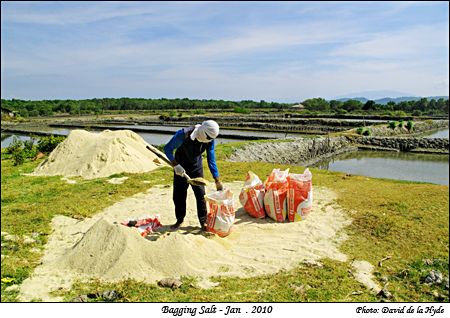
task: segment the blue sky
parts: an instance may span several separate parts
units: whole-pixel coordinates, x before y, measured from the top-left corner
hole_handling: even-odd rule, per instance
[[[314,97],[332,98],[364,94],[370,98],[407,95],[430,96],[449,94],[449,2],[198,2],[23,2],[1,1],[1,98],[39,99],[76,99],[109,97],[182,98],[241,100],[245,99],[288,102],[295,102]]]

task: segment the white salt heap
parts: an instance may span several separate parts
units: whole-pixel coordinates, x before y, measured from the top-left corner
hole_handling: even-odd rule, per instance
[[[144,139],[137,134],[129,130],[122,130],[114,131],[106,130],[99,133],[93,133],[83,130],[73,130],[66,139],[53,150],[47,159],[42,162],[30,175],[39,176],[50,176],[61,175],[67,177],[80,176],[86,179],[91,179],[103,177],[107,177],[113,174],[125,172],[136,173],[151,171],[166,164],[151,151],[146,148],[148,146],[153,150],[164,156],[164,154],[144,141]]]
[[[288,269],[296,266],[307,260],[316,261],[325,257],[345,262],[348,258],[339,249],[339,245],[347,238],[343,230],[350,221],[335,201],[336,195],[328,189],[316,187],[313,211],[304,221],[292,223],[276,223],[269,219],[256,219],[249,216],[243,209],[237,198],[242,187],[242,182],[223,184],[235,194],[236,219],[233,232],[225,238],[216,237],[206,237],[200,234],[196,210],[195,197],[190,189],[188,192],[186,220],[178,231],[170,231],[168,225],[176,222],[171,187],[154,187],[149,190],[118,202],[92,217],[82,221],[62,216],[55,217],[52,222],[54,232],[50,235],[41,265],[37,267],[32,275],[21,284],[19,301],[30,301],[34,299],[40,299],[44,301],[59,301],[63,299],[50,295],[51,291],[59,289],[69,289],[74,280],[79,279],[97,278],[108,281],[119,281],[130,277],[148,283],[154,283],[160,279],[187,276],[197,277],[202,286],[208,285],[209,277],[219,275],[244,277],[274,273],[284,268]],[[144,216],[154,216],[160,214],[160,220],[164,226],[146,239],[141,237],[136,229],[123,226],[120,222],[129,219],[134,219]],[[206,192],[215,190],[210,186]]]

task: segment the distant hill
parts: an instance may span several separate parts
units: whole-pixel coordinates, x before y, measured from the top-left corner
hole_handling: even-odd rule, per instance
[[[404,101],[416,101],[421,99],[423,97],[404,96],[406,97],[397,97],[395,98],[387,97],[373,100],[378,104],[386,104],[391,101],[398,103]],[[350,98],[340,98],[336,100],[344,102],[351,99],[352,100],[357,100],[363,103],[365,103],[370,99],[368,99],[364,97],[354,97]],[[428,97],[425,97],[429,100],[433,99],[437,100],[441,98],[448,100],[450,96],[432,96]]]
[[[344,102],[348,100],[357,100],[363,103],[365,103],[370,99],[368,99],[364,97],[353,97],[349,98],[340,98],[335,100]]]
[[[406,96],[412,96],[416,97],[418,96],[408,92],[392,90],[388,90],[384,89],[385,90],[371,90],[348,93],[340,96],[336,96],[332,98],[335,99],[348,99],[363,98],[367,100],[373,100],[373,101],[387,97],[396,98]]]
[[[423,97],[403,97],[391,98],[388,97],[384,98],[375,100],[376,103],[381,104],[386,104],[390,101],[397,103],[404,101],[416,101],[421,99]],[[431,96],[429,97],[425,97],[429,100],[433,99],[437,100],[441,98],[448,100],[449,98],[449,96]]]

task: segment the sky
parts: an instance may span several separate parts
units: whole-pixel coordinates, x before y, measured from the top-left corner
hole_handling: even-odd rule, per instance
[[[142,98],[182,98],[295,102],[317,97],[329,99],[364,95],[369,98],[408,96],[437,96],[449,94],[449,2],[305,2],[301,1],[277,2],[90,2],[25,2],[1,1],[1,98],[33,100],[137,97]]]

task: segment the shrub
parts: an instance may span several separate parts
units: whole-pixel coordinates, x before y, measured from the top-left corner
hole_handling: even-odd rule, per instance
[[[336,110],[336,114],[347,114],[348,113],[347,110],[339,108],[339,109]]]
[[[394,121],[390,121],[388,125],[388,127],[392,129],[393,130],[396,128],[397,124],[398,123]]]
[[[234,110],[235,113],[238,113],[247,114],[251,112],[248,108],[242,107],[235,107]]]
[[[363,127],[358,127],[356,131],[359,135],[370,136],[372,133],[370,129],[371,128]]]
[[[23,148],[23,142],[15,136],[13,136],[13,140],[11,144],[6,148],[6,153],[11,154],[12,154],[18,150]]]
[[[36,155],[37,151],[36,146],[34,143],[35,140],[33,139],[26,141],[22,141],[15,137],[13,137],[13,142],[7,147],[6,152],[12,155],[13,163],[15,166],[20,165],[24,163],[25,159],[32,158]]]
[[[193,112],[193,114],[206,114],[206,111],[201,109],[195,109]]]
[[[37,152],[37,148],[35,144],[35,139],[31,139],[23,142],[23,151],[25,158],[32,158],[36,156]]]
[[[15,166],[23,164],[25,160],[26,156],[26,154],[24,150],[22,149],[17,149],[12,153],[13,163]]]
[[[371,128],[366,128],[363,132],[362,134],[365,136],[370,136],[372,133],[370,129]]]
[[[410,120],[406,123],[406,126],[405,126],[408,130],[409,131],[413,131],[414,129],[414,122]]]
[[[398,123],[398,127],[401,128],[405,127],[404,126],[404,121],[402,120],[401,119]]]
[[[40,152],[45,153],[49,153],[61,142],[65,139],[65,136],[57,136],[51,135],[49,136],[41,137],[39,141],[38,142],[37,148]]]
[[[396,110],[398,111],[394,111],[390,112],[390,116],[397,117],[406,117],[407,115],[404,111],[400,110]]]

